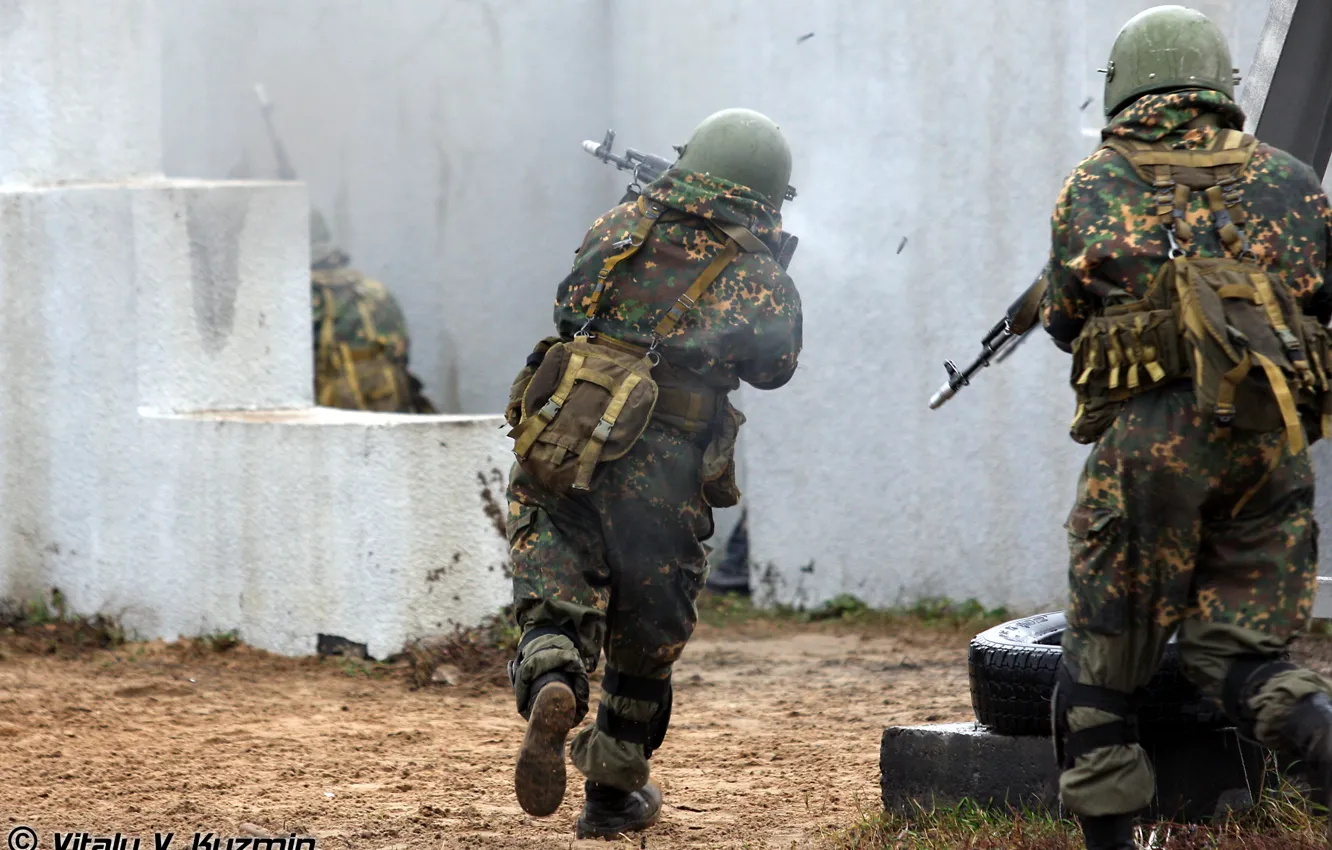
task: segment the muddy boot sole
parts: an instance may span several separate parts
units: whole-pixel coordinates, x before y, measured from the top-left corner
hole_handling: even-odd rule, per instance
[[[575,721],[576,703],[573,691],[564,683],[554,682],[543,686],[533,702],[526,734],[518,755],[515,771],[515,792],[521,807],[530,816],[543,817],[553,814],[562,803],[566,786],[565,741]]]

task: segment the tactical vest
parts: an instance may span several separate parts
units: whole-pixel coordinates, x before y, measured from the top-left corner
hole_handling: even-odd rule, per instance
[[[374,320],[368,293],[361,291],[359,278],[334,270],[315,270],[312,274],[312,295],[322,305],[322,317],[315,339],[315,402],[321,406],[383,412],[423,412],[413,400],[413,381],[396,350],[407,341],[381,333]],[[336,331],[339,311],[356,310],[364,340],[350,340],[340,337]]]
[[[1198,411],[1223,427],[1262,432],[1284,429],[1291,454],[1307,446],[1300,409],[1320,420],[1322,437],[1332,428],[1328,335],[1316,320],[1305,315],[1284,281],[1255,262],[1247,239],[1239,178],[1256,149],[1257,139],[1233,130],[1220,130],[1209,148],[1183,151],[1164,145],[1112,137],[1103,144],[1124,158],[1155,192],[1155,218],[1167,235],[1168,257],[1144,297],[1135,300],[1125,292],[1105,300],[1102,312],[1088,320],[1073,347],[1072,383],[1079,403],[1070,433],[1078,443],[1094,443],[1113,421],[1123,400],[1186,379],[1191,381]],[[1202,258],[1189,254],[1193,234],[1185,215],[1192,191],[1204,192],[1225,257]]]
[[[571,340],[550,345],[526,384],[514,387],[521,397],[521,418],[509,433],[520,465],[553,492],[561,494],[592,490],[597,467],[629,453],[653,419],[683,431],[710,436],[701,471],[704,497],[713,507],[731,506],[740,498],[734,483],[733,443],[744,416],[729,404],[726,393],[702,388],[676,376],[662,359],[657,348],[741,250],[768,253],[766,246],[746,228],[707,222],[724,247],[655,325],[647,348],[603,334],[589,333],[613,270],[640,250],[665,208],[639,196],[638,217],[630,234],[612,246],[618,251],[605,259],[590,294],[583,327]]]

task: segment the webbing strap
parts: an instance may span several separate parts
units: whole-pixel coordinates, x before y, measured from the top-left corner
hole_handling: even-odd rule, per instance
[[[746,252],[758,254],[771,254],[767,245],[747,228],[732,224],[717,224],[716,226],[720,231],[733,240]]]
[[[1275,449],[1272,461],[1258,481],[1236,503],[1231,513],[1232,518],[1238,517],[1240,513],[1249,502],[1262,488],[1267,483],[1282,459],[1287,441],[1287,435],[1283,431],[1281,440]]]
[[[1205,194],[1212,216],[1214,229],[1225,246],[1233,255],[1238,256],[1244,252],[1245,248],[1241,234],[1232,217],[1225,203],[1221,186],[1214,185],[1205,190]]]
[[[623,673],[617,669],[608,667],[602,682],[602,688],[606,693],[646,702],[660,703],[664,702],[671,689],[670,680],[650,678]]]
[[[728,239],[725,246],[692,284],[686,292],[679,296],[676,302],[656,326],[653,332],[655,338],[660,339],[669,335],[686,312],[694,306],[698,299],[738,254],[739,246],[735,239]]]
[[[358,408],[364,410],[368,408],[360,387],[353,356],[347,343],[340,343],[338,347],[341,354],[342,372],[345,376]]]
[[[565,367],[561,382],[550,398],[535,415],[527,418],[509,432],[508,436],[515,440],[514,451],[519,458],[525,458],[539,437],[554,419],[566,401],[580,375],[586,356],[580,352],[573,352]]]
[[[1290,452],[1293,455],[1303,451],[1306,446],[1305,437],[1294,399],[1284,373],[1276,362],[1256,351],[1251,351],[1252,355],[1264,369],[1281,413],[1285,425]]]
[[[1061,693],[1067,700],[1068,706],[1089,707],[1122,717],[1127,717],[1132,714],[1135,702],[1135,695],[1107,687],[1066,681],[1060,683]]]
[[[612,710],[603,702],[599,707],[596,722],[598,729],[615,739],[644,746],[649,746],[653,739],[651,724],[645,721],[637,721],[626,718]]]
[[[1136,165],[1149,166],[1169,166],[1203,168],[1243,165],[1250,159],[1252,151],[1247,148],[1197,150],[1177,150],[1149,148],[1134,150],[1125,155]]]
[[[643,379],[639,373],[631,373],[624,379],[580,453],[576,476],[571,488],[575,490],[590,490],[591,478],[596,465],[600,458],[606,442],[631,393]]]
[[[1173,202],[1171,214],[1177,238],[1185,242],[1191,241],[1193,234],[1192,229],[1187,220],[1187,212],[1191,191],[1189,187],[1183,184],[1176,184],[1173,188]]]
[[[1315,385],[1315,377],[1303,348],[1286,323],[1268,277],[1263,273],[1252,273],[1248,276],[1259,294],[1269,320],[1287,352],[1289,359],[1299,374],[1302,384],[1312,390]]]
[[[640,216],[629,236],[625,240],[615,243],[613,247],[622,248],[621,252],[605,258],[602,269],[597,273],[597,280],[589,299],[586,318],[594,318],[610,274],[619,263],[637,253],[645,242],[649,233],[658,220],[664,208],[654,203],[650,204],[640,195],[638,202]]]
[[[1119,720],[1090,727],[1086,729],[1068,733],[1064,743],[1065,761],[1071,765],[1079,758],[1101,748],[1113,746],[1124,746],[1139,742],[1136,724],[1125,720]]]
[[[1257,353],[1250,350],[1245,350],[1241,361],[1233,368],[1222,375],[1218,388],[1215,412],[1216,417],[1224,425],[1229,425],[1235,414],[1234,400],[1237,388],[1251,370],[1253,363],[1253,357],[1261,357]]]

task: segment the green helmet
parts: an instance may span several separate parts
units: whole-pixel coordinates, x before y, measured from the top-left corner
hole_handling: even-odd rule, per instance
[[[338,250],[333,243],[331,233],[325,219],[319,211],[311,208],[309,216],[311,265],[315,266],[331,257]]]
[[[788,195],[792,159],[789,147],[778,126],[769,118],[753,110],[735,108],[723,110],[708,117],[695,129],[675,165],[680,168],[713,175],[747,187],[759,193],[779,210]]]
[[[1132,101],[1143,94],[1184,89],[1211,89],[1233,98],[1237,76],[1225,37],[1219,27],[1201,12],[1178,5],[1165,5],[1149,9],[1132,18],[1120,31],[1111,50],[1109,65],[1106,69],[1105,108],[1107,117],[1113,116]]]

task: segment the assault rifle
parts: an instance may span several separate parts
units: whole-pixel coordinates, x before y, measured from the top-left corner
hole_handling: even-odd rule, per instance
[[[1036,324],[1039,313],[1039,306],[1047,287],[1047,278],[1043,272],[1036,280],[1007,310],[1004,316],[982,339],[982,351],[973,362],[960,371],[951,360],[945,361],[947,381],[929,400],[929,409],[936,409],[953,397],[960,388],[968,385],[972,376],[982,368],[987,367],[993,362],[1003,362],[1026,338],[1027,332]]]
[[[290,161],[285,148],[277,131],[272,118],[273,105],[266,93],[264,86],[261,82],[254,87],[278,167],[279,179],[285,181],[294,181],[298,179],[297,175]]]
[[[621,203],[635,200],[641,193],[643,186],[655,180],[672,167],[674,163],[654,154],[641,152],[632,148],[626,148],[624,156],[618,156],[612,152],[616,135],[614,129],[608,129],[601,144],[588,140],[582,141],[582,148],[588,153],[605,163],[615,165],[617,170],[630,172],[632,178]],[[787,268],[798,244],[798,237],[784,231],[779,236],[780,248],[775,258],[783,269]],[[797,191],[788,185],[784,195],[785,200],[794,200]],[[676,145],[675,151],[680,154],[681,148]]]

